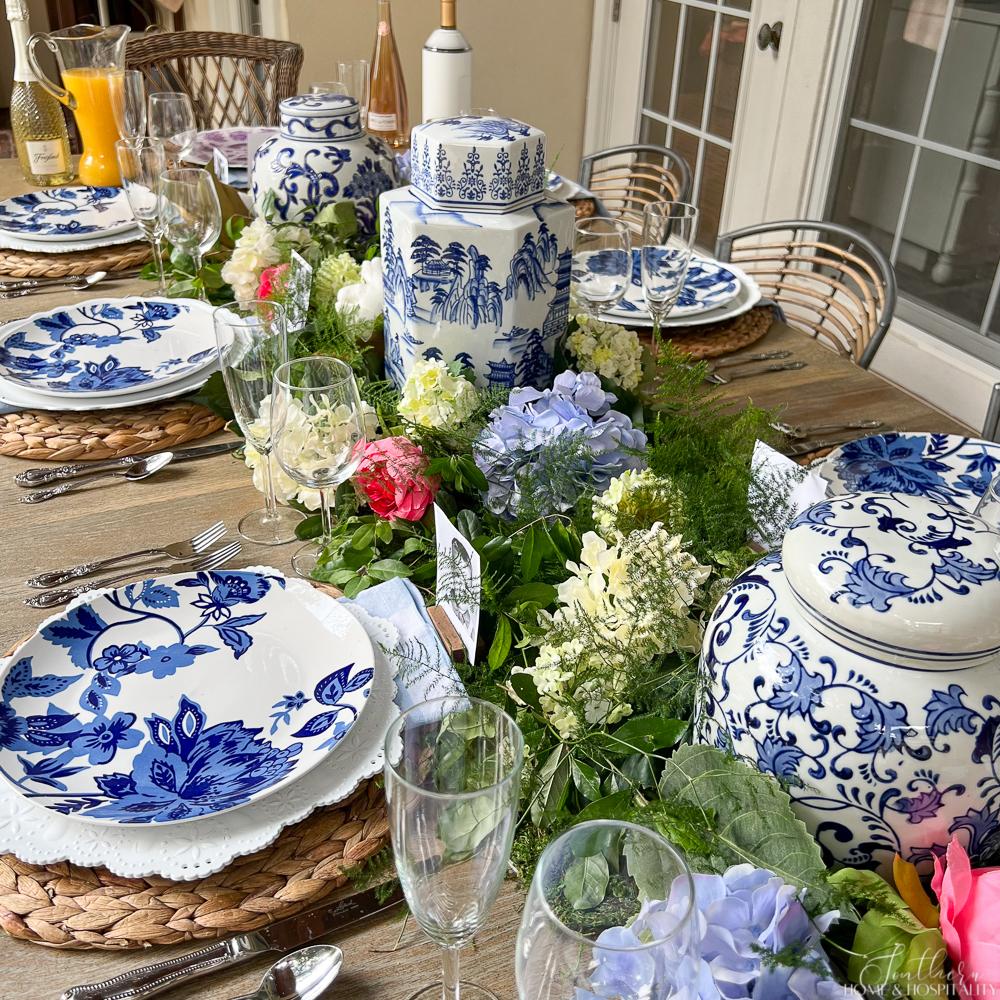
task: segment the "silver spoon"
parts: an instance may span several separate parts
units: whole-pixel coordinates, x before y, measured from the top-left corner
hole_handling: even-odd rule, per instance
[[[273,965],[264,976],[258,989],[233,1000],[315,1000],[320,997],[338,975],[342,965],[343,954],[340,948],[330,945],[316,945],[302,948],[285,956]]]
[[[142,480],[158,472],[173,460],[173,452],[163,452],[151,456],[125,469],[111,470],[65,482],[52,488],[35,490],[21,497],[18,502],[32,504],[42,502],[105,478],[116,478],[131,481]]]
[[[53,290],[65,290],[82,291],[90,288],[107,278],[108,272],[104,271],[98,271],[86,276],[54,280],[48,279],[27,279],[23,281],[13,282],[0,286],[0,299],[10,299]]]

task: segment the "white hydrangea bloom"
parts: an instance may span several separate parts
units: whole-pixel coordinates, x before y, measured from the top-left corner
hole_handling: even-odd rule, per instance
[[[408,374],[402,390],[398,411],[403,418],[417,425],[430,428],[441,428],[459,423],[470,415],[475,405],[477,396],[474,386],[466,379],[453,373],[442,360],[428,360],[417,361]]]
[[[346,285],[338,291],[336,301],[337,309],[344,313],[356,311],[358,320],[374,321],[382,312],[384,307],[383,266],[380,256],[361,263],[361,278],[359,282]]]
[[[256,298],[261,273],[265,268],[278,264],[282,257],[278,242],[277,231],[262,218],[256,218],[244,227],[237,240],[231,256],[221,269],[221,276],[233,289],[235,297],[239,302]]]
[[[655,474],[651,469],[627,470],[619,476],[612,479],[604,493],[594,498],[592,502],[592,514],[599,534],[610,541],[618,540],[621,533],[618,526],[620,515],[625,514],[625,523],[632,525],[645,514],[649,514],[649,520],[667,520],[675,532],[683,526],[683,496],[670,479]]]
[[[324,304],[336,302],[336,298],[342,288],[361,282],[361,266],[347,251],[339,254],[331,254],[324,258],[317,267],[313,284],[313,292],[317,301]]]
[[[609,323],[584,315],[576,316],[578,329],[569,335],[566,344],[568,349],[576,358],[578,371],[590,371],[628,390],[637,388],[642,378],[642,346],[637,334],[617,324]]]

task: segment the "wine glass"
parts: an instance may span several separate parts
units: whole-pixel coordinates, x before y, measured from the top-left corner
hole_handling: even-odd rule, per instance
[[[588,821],[570,828],[544,850],[535,871],[525,905],[516,948],[516,977],[521,1000],[577,1000],[582,997],[613,997],[617,1000],[664,1000],[685,995],[696,983],[699,955],[694,907],[694,883],[686,863],[667,841],[651,830],[624,821]]]
[[[162,245],[163,229],[162,190],[162,176],[166,169],[166,155],[162,143],[157,139],[141,138],[135,141],[122,139],[116,143],[116,154],[125,193],[134,216],[145,238],[151,245],[158,274],[158,292],[162,295],[166,290]]]
[[[362,128],[366,126],[370,84],[370,66],[367,59],[356,59],[338,62],[338,74],[340,83],[346,88],[346,93],[358,102],[360,110]]]
[[[291,565],[304,578],[312,574],[333,534],[331,500],[337,486],[348,479],[357,469],[366,444],[363,412],[357,385],[351,367],[341,360],[326,355],[293,360],[281,365],[274,373],[271,406],[272,443],[276,459],[286,474],[300,485],[319,492],[322,518],[322,536],[318,543],[310,543],[295,554]]]
[[[991,479],[979,500],[974,510],[974,514],[987,522],[993,531],[1000,529],[1000,473]]]
[[[642,288],[645,302],[654,322],[653,342],[658,342],[660,326],[676,303],[683,288],[692,253],[692,248],[699,212],[694,206],[681,202],[656,202],[646,206],[644,210],[640,252]]]
[[[265,485],[265,508],[246,514],[238,524],[239,533],[249,541],[269,546],[294,541],[296,526],[304,517],[299,511],[286,507],[278,507],[275,497],[271,459],[273,435],[271,412],[271,392],[274,373],[287,359],[287,337],[285,312],[280,304],[268,301],[246,300],[224,305],[214,310],[214,323],[221,370],[235,418],[247,441],[261,456]]]
[[[575,248],[572,267],[574,292],[591,317],[595,317],[619,304],[628,289],[632,276],[631,234],[628,225],[621,219],[589,218],[578,221],[575,226]]]
[[[182,92],[157,92],[149,95],[148,110],[149,133],[152,137],[160,139],[164,144],[171,167],[176,167],[191,153],[197,134],[197,121],[190,97]]]
[[[524,742],[517,724],[495,704],[457,696],[420,703],[401,715],[388,730],[385,746],[385,787],[395,864],[410,911],[425,933],[443,949],[443,980],[416,991],[410,1000],[477,1000],[494,995],[481,987],[459,981],[459,951],[483,927],[500,888],[509,858],[515,825]]]
[[[163,229],[169,241],[193,259],[193,277],[197,278],[201,268],[203,254],[214,246],[220,236],[222,224],[221,209],[212,176],[202,168],[178,168],[164,171],[161,175],[161,189]],[[207,298],[202,286],[198,291],[201,299]]]
[[[137,70],[125,70],[122,74],[111,77],[110,97],[115,122],[122,140],[133,145],[145,136],[147,120],[145,85],[143,74]]]

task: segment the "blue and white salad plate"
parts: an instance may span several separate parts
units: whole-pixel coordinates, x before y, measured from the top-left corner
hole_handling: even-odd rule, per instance
[[[940,503],[954,504],[970,511],[975,508],[992,478],[1000,469],[1000,444],[957,435],[911,432],[894,432],[868,436],[842,445],[829,454],[815,469],[826,482],[828,496],[859,492],[893,492],[927,497]]]
[[[93,187],[77,186],[41,190],[11,197],[0,202],[0,231],[34,241],[48,241],[85,240],[122,233],[137,226],[123,188],[116,187]]]
[[[24,797],[56,813],[95,823],[117,825],[167,825],[215,815],[255,802],[296,780],[335,752],[367,706],[374,675],[374,650],[364,627],[344,609],[322,621],[286,588],[282,575],[248,570],[165,576],[90,596],[48,621],[8,659],[0,679],[0,775]]]
[[[87,398],[129,394],[171,383],[194,374],[214,362],[217,355],[212,309],[208,304],[188,299],[164,299],[131,296],[119,299],[96,299],[39,313],[0,329],[0,375],[5,381],[43,394]]]

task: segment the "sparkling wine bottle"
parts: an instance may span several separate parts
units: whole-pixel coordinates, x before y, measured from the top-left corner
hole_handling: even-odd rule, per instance
[[[371,65],[370,90],[367,123],[367,130],[386,141],[394,150],[403,151],[408,148],[410,139],[407,94],[398,51],[392,31],[390,0],[378,0],[378,25]]]
[[[27,0],[6,0],[6,11],[12,34],[15,63],[10,103],[11,125],[17,153],[25,179],[35,186],[67,185],[74,177],[70,155],[67,129],[61,106],[38,82],[27,60],[28,21]]]
[[[465,37],[456,27],[456,0],[441,0],[441,26],[430,35],[424,46],[422,82],[424,121],[470,113],[472,109],[472,49]]]

